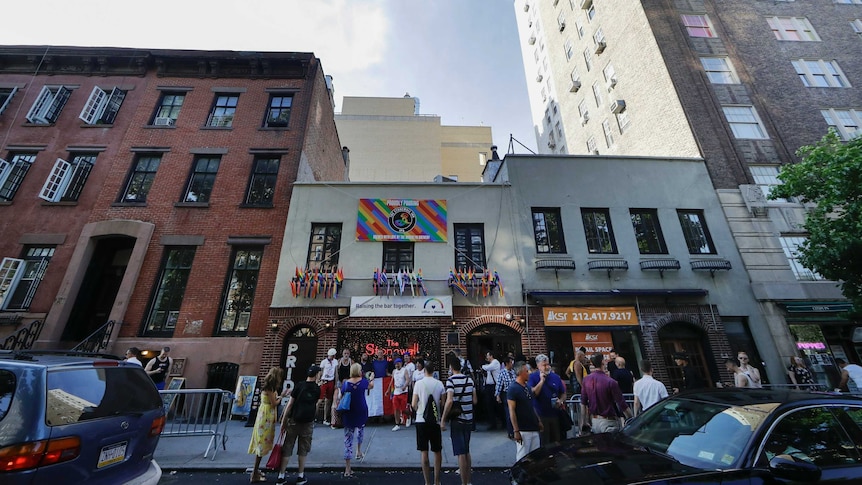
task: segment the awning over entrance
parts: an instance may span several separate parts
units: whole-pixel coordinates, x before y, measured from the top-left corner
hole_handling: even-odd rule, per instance
[[[832,313],[847,312],[853,309],[852,303],[844,301],[799,301],[797,302],[786,302],[780,303],[788,313]]]
[[[705,289],[615,289],[611,290],[527,290],[527,295],[537,298],[548,297],[604,297],[627,296],[706,296],[709,292]]]

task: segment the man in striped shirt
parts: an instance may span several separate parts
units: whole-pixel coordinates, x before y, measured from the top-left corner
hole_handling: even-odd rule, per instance
[[[440,424],[441,431],[445,431],[453,401],[460,404],[462,411],[460,415],[451,419],[450,437],[454,455],[458,457],[460,477],[463,485],[471,484],[471,457],[469,448],[473,417],[473,406],[477,401],[475,386],[471,377],[461,372],[461,362],[455,354],[448,354],[447,359],[450,375],[446,382],[446,390],[447,398]]]

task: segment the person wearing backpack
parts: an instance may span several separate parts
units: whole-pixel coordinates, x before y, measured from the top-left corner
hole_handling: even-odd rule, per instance
[[[320,394],[320,388],[316,382],[317,375],[322,369],[317,365],[312,365],[308,368],[306,381],[298,383],[291,392],[290,397],[281,418],[282,433],[285,433],[285,438],[282,448],[282,453],[278,476],[276,484],[281,485],[288,483],[285,474],[288,463],[293,452],[294,444],[298,441],[297,453],[298,459],[298,475],[295,483],[302,485],[308,481],[304,474],[306,458],[311,449],[314,420],[317,409],[317,404]]]
[[[447,358],[450,375],[446,383],[447,399],[440,423],[441,431],[445,431],[447,422],[451,421],[450,437],[452,442],[453,454],[457,457],[462,485],[467,485],[471,483],[472,463],[469,446],[473,423],[473,407],[477,400],[474,381],[471,377],[462,373],[462,365],[456,354],[450,353]],[[458,405],[460,412],[450,414],[454,404]]]
[[[415,381],[413,388],[412,406],[416,411],[415,424],[417,444],[417,449],[421,454],[421,463],[425,484],[430,484],[429,444],[434,456],[434,485],[440,485],[440,479],[442,463],[442,433],[440,428],[441,398],[444,391],[443,383],[433,377],[435,367],[433,362],[424,362],[424,375],[422,379]]]

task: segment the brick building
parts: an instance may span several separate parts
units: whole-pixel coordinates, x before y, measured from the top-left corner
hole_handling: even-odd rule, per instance
[[[324,74],[319,60],[311,53],[200,51],[55,47],[7,47],[2,49],[0,128],[3,132],[2,199],[0,203],[0,256],[5,257],[0,289],[6,334],[34,320],[45,321],[35,346],[45,348],[70,348],[110,321],[116,322],[108,350],[120,354],[131,345],[153,352],[168,344],[190,386],[233,384],[239,374],[257,374],[293,182],[346,179],[347,169],[333,119],[332,83]]]
[[[759,2],[744,0],[680,0],[629,2],[518,0],[514,3],[539,153],[702,157],[731,227],[770,333],[757,339],[757,347],[778,346],[778,358],[763,361],[773,382],[785,383],[785,368],[791,356],[804,355],[822,384],[834,384],[836,356],[857,360],[862,356],[862,332],[858,323],[840,316],[849,307],[836,284],[799,265],[795,250],[807,235],[802,227],[806,208],[795,201],[765,200],[781,166],[796,161],[796,149],[819,140],[832,126],[846,139],[856,134],[861,122],[862,95],[856,87],[862,80],[862,65],[858,56],[862,18],[862,5],[854,1],[794,2]]]

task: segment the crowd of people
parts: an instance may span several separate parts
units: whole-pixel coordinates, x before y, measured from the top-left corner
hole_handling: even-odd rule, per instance
[[[609,358],[599,352],[587,357],[586,349],[580,348],[562,376],[553,371],[548,355],[540,354],[529,360],[523,355],[497,355],[491,350],[484,354],[485,363],[478,370],[456,350],[445,356],[446,379],[441,381],[438,365],[425,355],[415,358],[407,352],[386,358],[381,350],[372,358],[363,353],[356,362],[346,349],[338,359],[336,349],[329,349],[325,359],[307,369],[307,378],[291,390],[279,393],[283,380],[282,369],[272,368],[264,380],[260,404],[248,452],[256,456],[251,482],[265,481],[259,466],[276,442],[281,444],[277,485],[286,483],[286,468],[295,449],[298,459],[296,484],[306,484],[305,462],[311,447],[315,420],[344,432],[344,478],[354,476],[350,461],[363,459],[362,447],[365,427],[370,418],[368,394],[376,382],[386,382],[385,398],[391,401],[394,420],[393,433],[414,427],[425,484],[440,484],[443,436],[447,429],[462,485],[470,485],[472,465],[469,440],[476,429],[474,409],[480,402],[488,430],[503,428],[515,445],[515,461],[545,444],[555,444],[567,437],[574,426],[566,402],[569,395],[580,394],[579,425],[572,434],[599,433],[621,429],[626,419],[638,415],[669,395],[669,388],[652,376],[653,367],[647,359],[639,362],[640,378],[636,379],[623,357],[611,352]],[[735,359],[728,359],[726,365],[737,387],[762,387],[760,372],[748,362],[748,355],[741,351]],[[681,388],[672,388],[670,392],[707,387],[707,382],[690,363],[689,355],[681,353],[673,356],[682,377]],[[793,360],[789,369],[800,382],[807,382],[805,372],[795,369],[801,364]],[[280,418],[276,416],[279,398],[289,398]],[[634,394],[634,406],[627,405],[624,394]],[[276,423],[280,423],[280,432],[276,440]],[[846,371],[852,380],[856,369]]]

